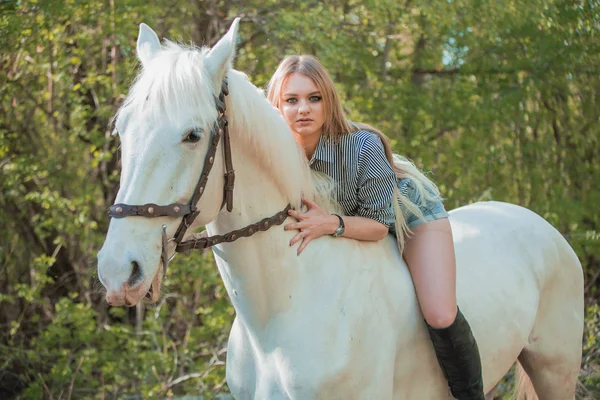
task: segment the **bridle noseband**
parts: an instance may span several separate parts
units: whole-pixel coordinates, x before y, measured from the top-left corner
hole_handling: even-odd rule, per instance
[[[167,239],[166,230],[166,225],[162,225],[162,245],[161,258],[163,265],[163,279],[166,275],[167,265],[176,253],[188,251],[194,249],[205,249],[220,243],[232,242],[241,237],[248,237],[259,231],[265,231],[274,225],[280,225],[286,218],[291,205],[273,216],[226,234],[209,237],[203,232],[199,234],[191,234],[189,240],[183,241],[186,232],[200,212],[197,208],[197,204],[204,192],[209,174],[213,166],[216,152],[221,136],[223,136],[223,143],[225,170],[224,194],[221,209],[226,205],[227,211],[231,212],[233,207],[233,193],[235,178],[235,174],[232,163],[230,139],[226,112],[225,98],[229,93],[227,79],[225,78],[222,83],[221,90],[219,96],[214,98],[218,116],[211,130],[211,141],[204,162],[203,169],[193,194],[187,204],[173,203],[165,206],[152,203],[141,205],[131,205],[123,203],[113,204],[108,211],[108,215],[113,218],[123,218],[131,216],[139,216],[149,218],[166,217],[182,217],[182,220],[172,239]],[[167,252],[167,246],[170,241],[176,242],[175,254],[169,259]]]

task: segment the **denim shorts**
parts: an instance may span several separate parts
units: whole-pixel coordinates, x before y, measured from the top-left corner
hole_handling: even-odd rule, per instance
[[[417,216],[406,208],[401,201],[399,205],[402,211],[409,229],[412,229],[421,224],[427,222],[448,217],[448,214],[444,207],[441,198],[434,201],[426,200],[424,205],[418,206],[423,215],[424,219]],[[418,191],[409,178],[406,178],[398,181],[398,188],[402,194],[410,199],[415,204],[420,204],[421,199]]]

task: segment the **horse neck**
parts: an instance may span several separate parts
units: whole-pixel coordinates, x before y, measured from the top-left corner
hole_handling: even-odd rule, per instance
[[[294,280],[295,264],[299,262],[294,249],[289,246],[290,235],[283,232],[283,224],[246,238],[242,238],[235,242],[222,244],[213,249],[221,275],[239,318],[251,331],[260,332],[274,314],[288,307],[289,297]],[[223,211],[216,220],[207,227],[210,234],[223,234],[257,222],[264,218],[269,217],[283,210],[289,202],[272,175],[247,148],[241,141],[232,140],[232,153],[236,177],[232,212]]]

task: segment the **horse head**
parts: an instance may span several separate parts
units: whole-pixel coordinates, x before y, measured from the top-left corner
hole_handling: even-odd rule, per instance
[[[146,296],[153,301],[158,301],[163,273],[166,269],[165,254],[172,254],[188,226],[192,223],[203,225],[215,219],[224,204],[223,186],[231,186],[233,182],[226,182],[223,146],[228,142],[219,139],[227,127],[224,97],[227,93],[226,79],[234,57],[239,19],[236,19],[226,35],[211,49],[185,48],[167,41],[163,47],[154,31],[144,23],[140,25],[137,47],[137,52],[142,68],[115,120],[116,131],[120,137],[122,167],[119,190],[114,205],[109,212],[112,218],[105,241],[98,255],[99,279],[107,290],[106,299],[112,305],[134,305]]]

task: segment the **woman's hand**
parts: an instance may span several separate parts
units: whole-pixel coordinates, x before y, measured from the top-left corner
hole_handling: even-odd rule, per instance
[[[333,234],[339,225],[339,221],[337,217],[325,212],[314,202],[307,199],[303,195],[302,200],[309,210],[304,213],[294,210],[288,211],[289,215],[297,219],[298,222],[285,225],[283,230],[300,230],[290,241],[290,247],[299,241],[302,241],[297,251],[298,256],[302,252],[309,242],[321,236]]]

